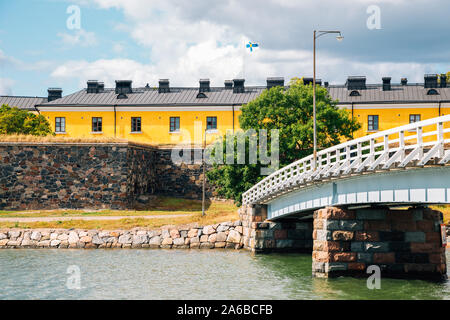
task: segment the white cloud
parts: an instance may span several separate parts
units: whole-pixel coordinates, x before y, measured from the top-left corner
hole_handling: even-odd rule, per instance
[[[14,81],[10,79],[4,78],[0,78],[0,95],[12,95],[13,93],[12,88],[14,84]]]
[[[263,84],[268,76],[284,76],[287,81],[293,76],[312,76],[312,29],[338,28],[344,31],[345,40],[343,44],[330,45],[332,40],[321,40],[317,60],[317,75],[325,81],[344,83],[348,75],[366,75],[370,82],[381,82],[381,76],[392,76],[395,83],[404,75],[412,81],[423,81],[424,72],[438,72],[438,62],[429,62],[413,49],[420,39],[409,43],[407,48],[397,48],[403,50],[410,48],[411,55],[394,54],[399,38],[399,31],[409,30],[407,26],[421,15],[426,15],[428,6],[425,0],[400,0],[395,2],[384,0],[301,1],[279,0],[259,0],[210,2],[202,0],[154,0],[150,1],[132,0],[91,0],[91,4],[103,9],[115,8],[123,11],[127,21],[118,22],[114,29],[129,34],[142,48],[149,58],[148,62],[139,62],[128,59],[116,59],[89,61],[71,61],[63,64],[53,71],[52,76],[58,78],[77,78],[84,87],[86,79],[100,79],[112,86],[115,79],[132,79],[135,85],[156,84],[159,78],[170,78],[172,85],[197,85],[199,78],[210,78],[213,85],[222,85],[224,79],[246,76],[246,84]],[[368,31],[366,25],[367,14],[366,9],[369,4],[379,4],[382,8],[382,21],[384,34]],[[261,49],[243,55],[244,44],[250,40],[260,42]],[[119,41],[111,49],[118,55],[123,54],[125,48]],[[380,45],[374,50],[370,46],[377,41]],[[411,14],[411,1],[417,6]],[[441,21],[438,16],[432,21]]]
[[[97,40],[96,36],[94,32],[85,31],[84,29],[81,29],[77,30],[73,31],[75,32],[63,33],[57,33],[57,36],[60,37],[63,44],[69,46],[76,46],[89,47],[94,46],[97,44]]]

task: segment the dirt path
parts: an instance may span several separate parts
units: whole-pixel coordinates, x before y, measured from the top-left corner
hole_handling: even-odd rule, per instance
[[[88,221],[93,220],[109,220],[132,219],[136,219],[140,218],[147,219],[161,219],[170,218],[185,217],[192,216],[192,214],[177,214],[173,215],[163,215],[141,216],[84,216],[46,217],[8,217],[0,218],[0,222],[18,222],[22,223],[29,222],[46,222],[59,221],[82,220]]]

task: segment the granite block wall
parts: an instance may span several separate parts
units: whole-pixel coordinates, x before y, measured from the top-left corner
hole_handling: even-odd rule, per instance
[[[380,266],[381,276],[409,278],[428,278],[441,279],[446,277],[446,265],[445,248],[441,241],[441,233],[442,213],[428,208],[411,208],[407,210],[391,210],[385,207],[351,210],[331,207],[318,210],[314,213],[313,250],[313,274],[318,277],[332,277],[344,275],[357,275],[366,276],[367,266],[374,265]]]
[[[76,208],[104,208],[121,209],[130,207],[135,199],[141,194],[155,191],[156,186],[154,165],[155,161],[154,149],[140,147],[129,144],[66,144],[1,143],[0,148],[0,210]]]

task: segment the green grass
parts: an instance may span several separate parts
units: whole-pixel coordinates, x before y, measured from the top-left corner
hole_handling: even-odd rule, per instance
[[[201,212],[202,203],[198,200],[194,200],[164,197],[159,197],[151,200],[149,204],[143,205],[143,210],[99,210],[95,211],[77,210],[32,210],[16,212],[14,211],[0,211],[0,217],[4,218],[27,217],[69,217],[92,216],[152,216],[163,215],[168,217],[162,218],[147,219],[141,218],[127,218],[115,220],[83,220],[24,222],[26,223],[10,222],[0,222],[0,228],[70,228],[93,229],[128,229],[136,227],[157,228],[166,225],[179,225],[195,223],[202,225],[213,224],[226,221],[233,221],[238,219],[237,208],[234,204],[227,202],[212,201],[207,204],[206,216],[202,217]],[[169,217],[178,214],[189,214],[189,216],[181,217]]]

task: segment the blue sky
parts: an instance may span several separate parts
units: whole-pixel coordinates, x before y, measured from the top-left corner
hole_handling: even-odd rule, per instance
[[[391,76],[394,82],[405,76],[414,82],[423,80],[423,73],[440,73],[450,71],[450,43],[448,39],[450,3],[445,0],[341,0],[303,1],[285,0],[192,0],[188,1],[174,0],[76,0],[72,1],[42,0],[0,0],[0,94],[17,95],[45,96],[48,87],[62,87],[65,95],[81,89],[89,79],[104,81],[107,86],[113,86],[115,79],[131,79],[136,86],[148,84],[155,86],[159,78],[169,78],[172,85],[197,86],[199,78],[210,78],[213,85],[221,86],[224,80],[244,76],[247,84],[264,85],[266,77],[275,76],[293,77],[312,75],[312,29],[340,29],[344,35],[344,41],[340,44],[331,36],[323,36],[318,42],[318,77],[334,83],[343,83],[348,75],[366,75],[369,82],[380,82],[382,76]],[[71,15],[65,11],[72,5],[77,5],[81,12],[81,29],[68,29],[66,22]],[[367,21],[371,14],[366,11],[370,5],[376,5],[380,11],[380,29],[368,29]],[[244,50],[247,41],[258,42],[261,46],[251,53]]]

